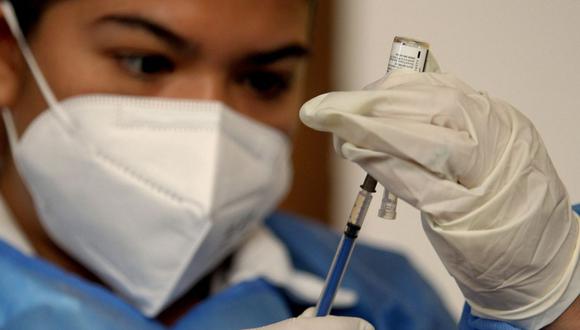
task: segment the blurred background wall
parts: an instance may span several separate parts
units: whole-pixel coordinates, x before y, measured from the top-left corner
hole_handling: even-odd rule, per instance
[[[336,0],[335,5],[332,43],[333,65],[333,89],[346,90],[358,89],[381,76],[385,71],[392,40],[395,35],[406,36],[429,42],[444,71],[452,72],[476,88],[507,100],[518,108],[533,121],[542,135],[562,179],[567,186],[573,201],[580,202],[580,0],[482,0],[476,1],[454,0],[414,0],[404,1],[382,0]],[[390,222],[376,218],[376,203],[367,217],[362,237],[369,242],[401,251],[420,269],[442,295],[455,316],[459,316],[463,300],[459,291],[433,251],[421,229],[418,212],[400,201],[398,221]],[[333,186],[330,199],[331,206],[330,217],[337,228],[342,227],[364,174],[356,167],[331,155],[331,182]]]

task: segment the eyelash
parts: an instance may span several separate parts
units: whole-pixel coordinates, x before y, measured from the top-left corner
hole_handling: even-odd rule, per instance
[[[114,55],[116,59],[124,69],[137,76],[142,77],[150,77],[161,74],[165,74],[173,72],[176,66],[173,60],[166,56],[159,54],[122,53]]]
[[[248,88],[262,99],[267,100],[272,100],[278,98],[288,90],[290,89],[292,78],[290,74],[281,73],[265,70],[257,69],[253,71],[248,71],[241,74],[236,78],[236,82]]]
[[[283,95],[286,91],[290,89],[292,82],[292,73],[283,73],[257,68],[241,72],[234,78],[235,82],[249,89],[260,98],[264,100],[273,100]],[[128,72],[142,79],[153,78],[158,75],[167,74],[174,72],[176,68],[175,62],[167,56],[160,54],[135,53],[127,52],[121,52],[113,55],[117,62]]]

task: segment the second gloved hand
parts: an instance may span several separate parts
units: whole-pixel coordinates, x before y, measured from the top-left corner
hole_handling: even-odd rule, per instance
[[[260,328],[254,329],[252,330],[325,330],[329,329],[336,330],[374,330],[374,328],[371,324],[364,320],[359,318],[349,317],[328,316],[324,317],[314,317],[315,313],[315,308],[309,308],[301,315],[299,317],[286,320]]]
[[[508,104],[473,89],[450,74],[397,72],[373,85],[373,90],[328,93],[306,102],[300,113],[301,120],[311,128],[334,133],[336,152],[360,166],[390,190],[422,212],[423,225],[429,238],[448,270],[457,282],[475,314],[484,317],[510,321],[521,326],[534,327],[549,323],[575,299],[580,288],[579,280],[572,280],[578,259],[578,219],[573,215],[566,191],[554,168],[538,133],[529,120]]]

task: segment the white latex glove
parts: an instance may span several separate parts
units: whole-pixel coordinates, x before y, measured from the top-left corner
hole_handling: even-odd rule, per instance
[[[328,316],[324,317],[314,317],[315,313],[315,308],[309,308],[301,315],[299,317],[286,320],[256,329],[265,330],[326,330],[330,329],[335,330],[374,330],[374,327],[366,321],[362,319],[351,317]]]
[[[529,120],[507,103],[478,92],[450,74],[396,72],[372,85],[374,90],[329,93],[310,100],[301,109],[300,118],[308,127],[334,133],[336,152],[360,166],[398,196],[422,211],[423,226],[431,242],[450,273],[456,280],[476,316],[508,321],[526,328],[537,328],[551,322],[567,308],[580,292],[580,273],[577,269],[579,244],[578,219],[572,212],[567,193],[550,160],[539,134]]]

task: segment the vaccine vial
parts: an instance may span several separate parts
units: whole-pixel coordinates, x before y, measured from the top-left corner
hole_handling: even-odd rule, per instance
[[[424,42],[402,37],[395,37],[392,46],[387,68],[387,72],[390,72],[398,70],[406,70],[418,72],[423,72],[426,66],[429,49],[429,44]],[[393,220],[396,218],[396,214],[398,197],[389,191],[385,186],[380,207],[378,211],[378,216],[385,219]]]
[[[387,72],[391,72],[397,70],[408,70],[418,72],[423,72],[425,69],[427,57],[429,50],[429,44],[419,41],[407,38],[399,37],[395,37],[392,46],[387,68]]]

